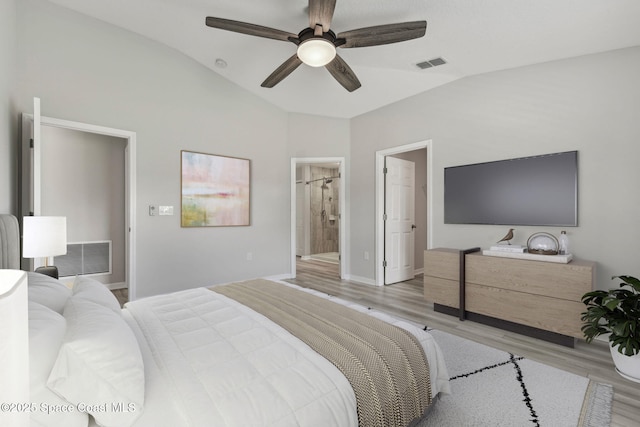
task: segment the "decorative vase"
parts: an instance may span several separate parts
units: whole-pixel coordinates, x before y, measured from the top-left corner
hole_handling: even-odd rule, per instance
[[[625,378],[635,382],[640,382],[640,353],[633,356],[627,356],[619,353],[617,344],[616,346],[610,346],[611,354],[618,373]]]

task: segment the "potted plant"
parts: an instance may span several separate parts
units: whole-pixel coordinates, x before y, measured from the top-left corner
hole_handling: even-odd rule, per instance
[[[611,278],[623,280],[619,287],[605,291],[601,289],[583,294],[582,301],[587,307],[586,311],[582,313],[581,319],[584,323],[581,328],[588,344],[598,336],[604,334],[609,334],[608,339],[610,343],[611,353],[618,372],[623,376],[633,381],[640,382],[640,279],[630,276],[615,276]]]

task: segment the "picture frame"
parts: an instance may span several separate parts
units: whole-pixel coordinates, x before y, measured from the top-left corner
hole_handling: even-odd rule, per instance
[[[210,154],[185,150],[181,150],[181,227],[213,227],[250,226],[250,199],[251,163],[249,159]]]

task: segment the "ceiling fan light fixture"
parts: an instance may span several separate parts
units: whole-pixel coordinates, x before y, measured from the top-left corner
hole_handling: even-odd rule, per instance
[[[324,66],[331,62],[336,57],[336,49],[333,43],[324,38],[319,37],[310,38],[304,41],[298,46],[297,53],[298,58],[304,63],[313,67],[319,67]]]

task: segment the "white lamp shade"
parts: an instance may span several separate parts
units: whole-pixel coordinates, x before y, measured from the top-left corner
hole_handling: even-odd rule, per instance
[[[312,38],[303,42],[298,46],[297,53],[300,60],[306,64],[313,67],[318,67],[326,65],[334,59],[336,55],[336,47],[329,41],[322,38]]]
[[[23,222],[23,258],[42,258],[67,254],[67,244],[66,217],[42,216],[26,216]]]

